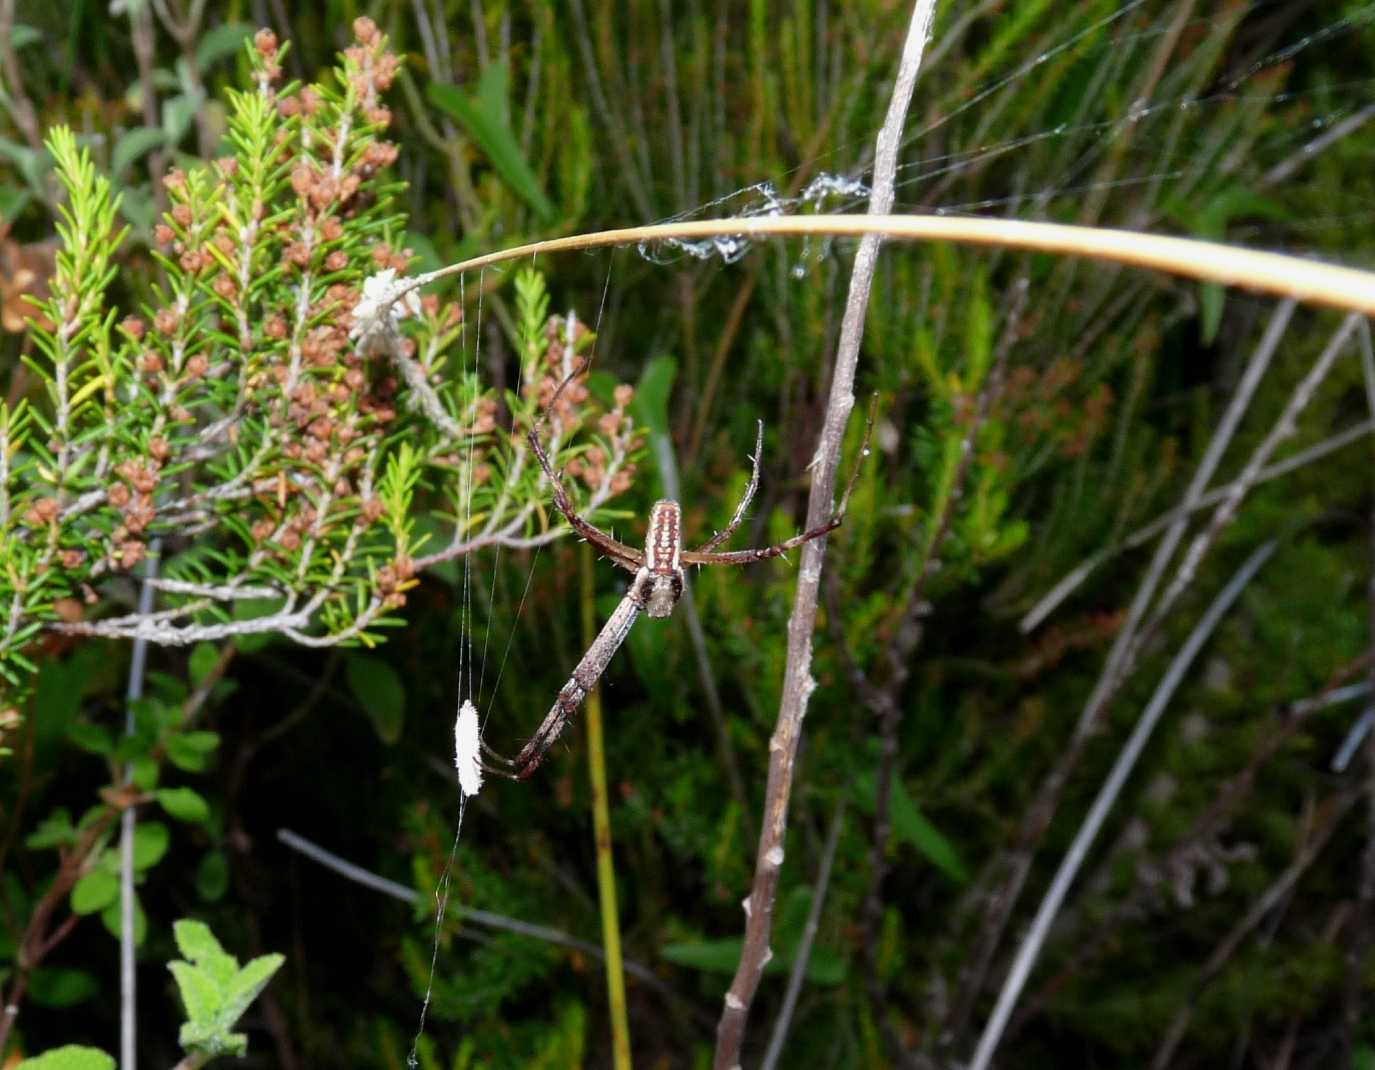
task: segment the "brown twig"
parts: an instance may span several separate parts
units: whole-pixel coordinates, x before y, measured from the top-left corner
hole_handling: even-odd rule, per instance
[[[83,832],[76,845],[61,854],[57,873],[32,912],[19,941],[10,988],[5,992],[0,1016],[0,1052],[3,1052],[18,1015],[32,972],[43,960],[74,928],[77,916],[71,915],[56,926],[51,926],[54,915],[66,901],[69,892],[86,870],[90,860],[119,811],[113,807],[107,807]]]
[[[749,1010],[770,954],[769,941],[773,911],[783,858],[788,806],[802,722],[814,683],[810,670],[819,587],[826,540],[822,537],[803,546],[793,609],[788,625],[788,651],[778,718],[771,743],[765,806],[752,889],[746,903],[746,929],[740,964],[727,994],[717,1033],[714,1070],[731,1070],[738,1065]],[[855,257],[823,429],[814,461],[806,528],[819,527],[832,514],[837,470],[845,428],[854,402],[853,386],[880,238],[872,234],[861,241]],[[893,202],[895,174],[905,120],[934,12],[935,0],[918,0],[913,12],[887,115],[878,136],[873,188],[868,210],[874,214],[887,214]]]

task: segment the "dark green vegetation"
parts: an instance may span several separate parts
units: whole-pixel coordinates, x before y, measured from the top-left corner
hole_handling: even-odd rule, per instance
[[[821,921],[782,1065],[888,1066],[897,1048],[944,1064],[969,1057],[1027,924],[1130,730],[1203,612],[1255,549],[1280,540],[1188,671],[1071,892],[1002,1043],[1003,1066],[1146,1066],[1182,1028],[1170,1065],[1365,1066],[1375,1061],[1371,751],[1334,773],[1331,759],[1365,705],[1304,703],[1371,673],[1372,471],[1369,436],[1251,490],[1132,656],[1130,671],[1100,716],[1079,724],[1158,542],[1112,555],[1030,635],[1017,622],[1068,571],[1178,505],[1277,309],[1270,300],[1079,261],[954,248],[890,246],[881,258],[859,374],[880,415],[845,526],[832,538],[770,970],[752,1014],[747,1066],[760,1063],[835,819],[842,822]],[[245,86],[244,34],[285,9],[286,78],[319,79],[368,13],[406,62],[387,95],[400,189],[378,225],[424,269],[528,238],[644,222],[694,208],[707,217],[764,208],[765,191],[794,198],[820,173],[863,173],[909,15],[905,4],[629,3],[611,11],[572,4],[217,5],[189,29],[140,5],[19,3],[0,116],[5,263],[44,264],[58,200],[39,138],[52,123],[69,123],[122,195],[129,227],[108,299],[137,312],[161,277],[151,248],[165,166],[223,155],[226,88]],[[489,742],[510,753],[534,730],[584,648],[578,548],[566,537],[536,552],[483,550],[423,573],[378,649],[315,650],[263,637],[150,650],[148,752],[168,823],[143,806],[142,913],[140,1038],[147,1066],[176,1062],[173,920],[200,917],[239,960],[281,951],[282,973],[241,1023],[255,1065],[403,1067],[430,976],[435,890],[450,861],[458,803],[449,751],[461,643],[471,640]],[[1374,124],[1359,125],[1307,157],[1304,146],[1361,114],[1370,97],[1375,14],[1368,4],[1009,3],[940,7],[898,177],[899,211],[966,211],[1193,234],[1369,265],[1375,236]],[[796,567],[780,561],[690,577],[706,644],[695,650],[686,614],[638,625],[602,683],[623,946],[668,989],[628,978],[633,1053],[640,1066],[703,1066],[739,947]],[[638,383],[634,414],[650,437],[632,487],[600,515],[633,543],[673,461],[691,543],[724,525],[745,482],[756,419],[766,421],[762,488],[737,544],[762,546],[797,530],[848,279],[850,242],[756,247],[735,263],[629,250],[543,262],[554,313],[575,309],[598,333],[594,401],[609,406],[615,381]],[[604,983],[594,957],[461,919],[473,907],[600,942],[586,750],[579,724],[530,783],[492,782],[468,808],[452,868],[420,1063],[428,1067],[611,1065]],[[56,867],[53,850],[117,775],[101,752],[123,726],[130,645],[44,633],[30,643],[0,766],[0,982]],[[16,1026],[27,1054],[70,1041],[114,1049],[118,1030],[117,946],[95,917],[81,917],[34,974]],[[444,289],[469,325],[447,358],[455,381],[476,363],[485,387],[515,389],[539,304],[507,268]],[[1208,487],[1241,477],[1341,319],[1298,308]],[[1277,462],[1372,418],[1360,325],[1271,460]],[[865,921],[881,717],[901,711],[891,839],[876,926]],[[413,907],[343,880],[280,844],[285,827],[417,892]],[[10,403],[43,399],[32,334],[0,334],[0,375]],[[418,528],[446,538],[453,489],[430,480],[417,489]],[[106,579],[94,616],[130,611],[137,585]],[[593,573],[599,619],[619,600],[621,577],[604,562]],[[1209,527],[1210,506],[1180,542],[1176,563]],[[7,323],[21,286],[1,275]],[[820,210],[864,203],[836,194]]]

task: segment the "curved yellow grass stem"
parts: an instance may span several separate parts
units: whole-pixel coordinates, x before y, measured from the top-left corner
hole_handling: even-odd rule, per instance
[[[1180,237],[1051,223],[988,218],[923,215],[818,215],[751,217],[677,222],[596,232],[531,243],[480,256],[416,277],[408,290],[450,276],[505,261],[542,253],[671,240],[698,240],[715,237],[818,236],[860,236],[874,233],[895,240],[937,240],[1076,255],[1154,269],[1181,276],[1228,285],[1375,316],[1375,273],[1294,256]]]

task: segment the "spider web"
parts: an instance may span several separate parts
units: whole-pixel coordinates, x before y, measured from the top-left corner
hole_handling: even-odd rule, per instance
[[[519,600],[512,615],[491,692],[485,691],[492,623],[496,620],[496,591],[502,548],[499,542],[494,548],[480,665],[476,665],[473,616],[474,553],[464,554],[457,645],[457,707],[471,701],[480,712],[479,739],[485,732],[530,591],[542,547],[536,547],[531,555]],[[431,1001],[444,924],[451,895],[452,875],[470,796],[461,790],[453,842],[442,873],[433,892],[436,905],[429,974],[413,1042],[407,1057],[407,1067],[413,1070],[419,1065],[417,1051]],[[473,454],[475,438],[469,437],[468,455],[459,492],[464,531],[471,528],[473,493]],[[476,382],[480,374],[485,269],[480,273],[471,366],[463,366]],[[613,275],[614,253],[609,259],[594,329],[593,347],[587,358],[586,371],[593,367],[596,355],[596,333],[600,330]],[[519,396],[524,386],[524,362],[518,359],[515,393]],[[460,326],[459,351],[467,355],[467,317]],[[459,276],[460,307],[465,307],[466,277]]]
[[[1183,84],[1195,79],[1187,64],[1175,67],[1180,45],[1140,96],[1141,66],[1168,35],[1185,42],[1202,40],[1222,14],[1209,10],[1173,27],[1167,19],[1152,21],[1147,0],[1132,0],[974,88],[968,97],[932,117],[909,121],[898,168],[894,212],[1000,215],[1010,218],[1093,222],[1180,233],[1199,233],[1196,198],[1232,195],[1234,189],[1200,189],[1201,179],[1220,176],[1250,190],[1249,214],[1282,218],[1290,250],[1369,267],[1373,259],[1344,245],[1345,227],[1372,217],[1372,204],[1359,190],[1346,190],[1319,215],[1293,195],[1301,192],[1306,166],[1375,120],[1375,77],[1332,82],[1322,66],[1333,49],[1358,47],[1358,35],[1375,21],[1375,4],[1352,5],[1338,18],[1240,62],[1236,69],[1197,75],[1204,84],[1195,92]],[[868,205],[869,139],[834,145],[816,163],[821,169],[794,197],[783,194],[798,172],[758,181],[677,211],[664,220],[863,212]],[[1047,74],[1064,81],[1091,80],[1081,99],[1050,106],[1059,121],[1002,139],[990,139],[986,131],[1010,108],[1044,88]],[[742,235],[641,245],[639,254],[655,264],[672,264],[687,258],[735,264],[756,245]],[[922,98],[941,95],[943,25],[938,24],[918,80],[913,114],[921,114]],[[788,246],[801,249],[790,270],[800,280],[830,251],[829,239],[811,239]],[[1282,16],[1288,0],[1272,0],[1249,7],[1248,22]],[[1285,118],[1253,138],[1247,116],[1272,116],[1277,109]],[[1257,182],[1243,168],[1253,160],[1267,164]],[[1247,228],[1231,227],[1227,240],[1247,241]],[[1119,205],[1131,209],[1123,219],[1112,213]]]

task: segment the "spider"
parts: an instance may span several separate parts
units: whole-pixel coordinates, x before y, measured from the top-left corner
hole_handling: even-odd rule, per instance
[[[728,526],[699,547],[688,551],[682,545],[682,509],[677,501],[662,498],[650,508],[644,551],[623,544],[577,513],[538,436],[539,423],[528,431],[528,441],[551,486],[553,503],[572,528],[615,564],[635,575],[626,593],[563,686],[539,729],[514,759],[505,758],[483,744],[484,753],[501,766],[487,771],[521,781],[533,775],[584,699],[600,678],[641,612],[655,619],[669,618],[684,592],[686,565],[742,565],[773,558],[831,532],[841,525],[863,456],[868,452],[869,426],[859,456],[838,508],[825,523],[772,546],[720,552],[715,549],[730,539],[740,524],[759,484],[764,422],[759,420],[751,478]]]

